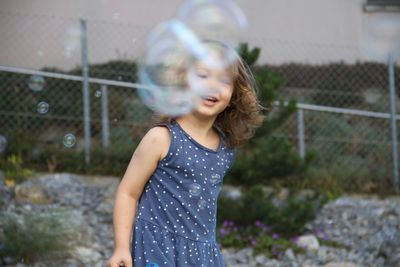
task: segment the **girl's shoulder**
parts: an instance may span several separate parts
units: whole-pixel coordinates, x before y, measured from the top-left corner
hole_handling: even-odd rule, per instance
[[[150,128],[143,138],[149,140],[150,144],[152,144],[156,150],[160,149],[161,157],[162,159],[167,154],[170,144],[171,141],[170,136],[170,132],[168,128],[162,125],[155,125],[151,128]]]

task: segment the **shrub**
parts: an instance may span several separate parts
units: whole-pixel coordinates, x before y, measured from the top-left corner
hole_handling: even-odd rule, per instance
[[[254,254],[264,254],[269,258],[279,258],[288,248],[292,249],[295,253],[299,253],[303,252],[303,249],[297,246],[295,242],[295,238],[288,239],[279,235],[279,234],[272,232],[270,227],[257,219],[254,224],[246,226],[239,226],[233,221],[226,220],[219,228],[218,235],[218,242],[224,247],[235,247],[237,248],[252,247]]]
[[[18,183],[23,181],[28,177],[33,175],[34,174],[33,170],[24,167],[22,158],[14,154],[9,155],[6,160],[2,164],[0,160],[0,169],[3,169],[5,174],[6,181],[13,183],[13,184]]]
[[[30,211],[19,215],[6,212],[0,215],[1,221],[0,244],[1,246],[0,255],[3,259],[6,256],[10,257],[17,261],[21,260],[28,264],[38,260],[47,260],[58,259],[63,256],[68,252],[69,248],[67,241],[72,238],[72,234],[70,230],[63,225],[62,221],[58,217],[60,216],[54,216],[53,211],[41,212]]]
[[[324,195],[316,195],[312,198],[308,199],[301,199],[292,195],[281,205],[276,205],[272,197],[266,197],[263,192],[263,187],[259,186],[253,186],[244,193],[243,197],[235,200],[224,198],[219,199],[217,220],[220,226],[226,220],[232,221],[236,222],[238,226],[248,226],[252,224],[256,221],[260,221],[266,224],[275,232],[287,237],[299,234],[303,232],[306,223],[314,219],[318,211],[327,200]]]

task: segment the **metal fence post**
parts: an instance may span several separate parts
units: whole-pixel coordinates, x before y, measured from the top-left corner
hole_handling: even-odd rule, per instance
[[[304,124],[304,113],[303,109],[298,109],[297,114],[298,135],[299,143],[299,153],[300,157],[304,159],[305,155],[305,143]]]
[[[85,162],[87,167],[90,163],[90,157],[91,139],[90,116],[90,106],[89,83],[89,77],[88,54],[88,50],[87,41],[88,43],[86,20],[80,19],[81,43],[81,52],[83,84],[83,109],[84,115],[83,113],[84,127],[84,140]]]
[[[101,104],[102,124],[102,142],[103,148],[108,148],[109,146],[109,135],[110,137],[109,128],[109,121],[108,102],[108,92],[107,85],[102,85],[101,88]]]
[[[397,133],[397,119],[396,121],[397,113],[397,107],[396,103],[397,97],[395,90],[395,86],[394,59],[392,54],[390,52],[388,62],[388,69],[390,97],[391,122],[392,145],[392,150],[393,172],[393,179],[397,194],[399,191],[399,182],[398,161],[398,156]]]

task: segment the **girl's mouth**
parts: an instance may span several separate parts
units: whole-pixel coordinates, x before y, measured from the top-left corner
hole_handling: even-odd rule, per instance
[[[219,100],[215,97],[209,96],[205,98],[204,99],[204,100],[212,102],[214,102],[214,103],[218,101]]]
[[[209,96],[203,98],[203,103],[205,106],[209,106],[210,107],[215,105],[218,101],[219,100],[215,97]]]

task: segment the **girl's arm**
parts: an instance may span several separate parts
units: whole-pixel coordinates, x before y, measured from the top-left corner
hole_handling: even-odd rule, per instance
[[[124,175],[118,187],[115,200],[113,215],[114,234],[115,244],[115,250],[123,250],[130,249],[130,242],[131,232],[137,208],[138,201],[142,193],[144,186],[157,167],[159,160],[163,158],[168,152],[170,141],[170,137],[169,130],[164,127],[154,127],[144,136],[135,151]]]

